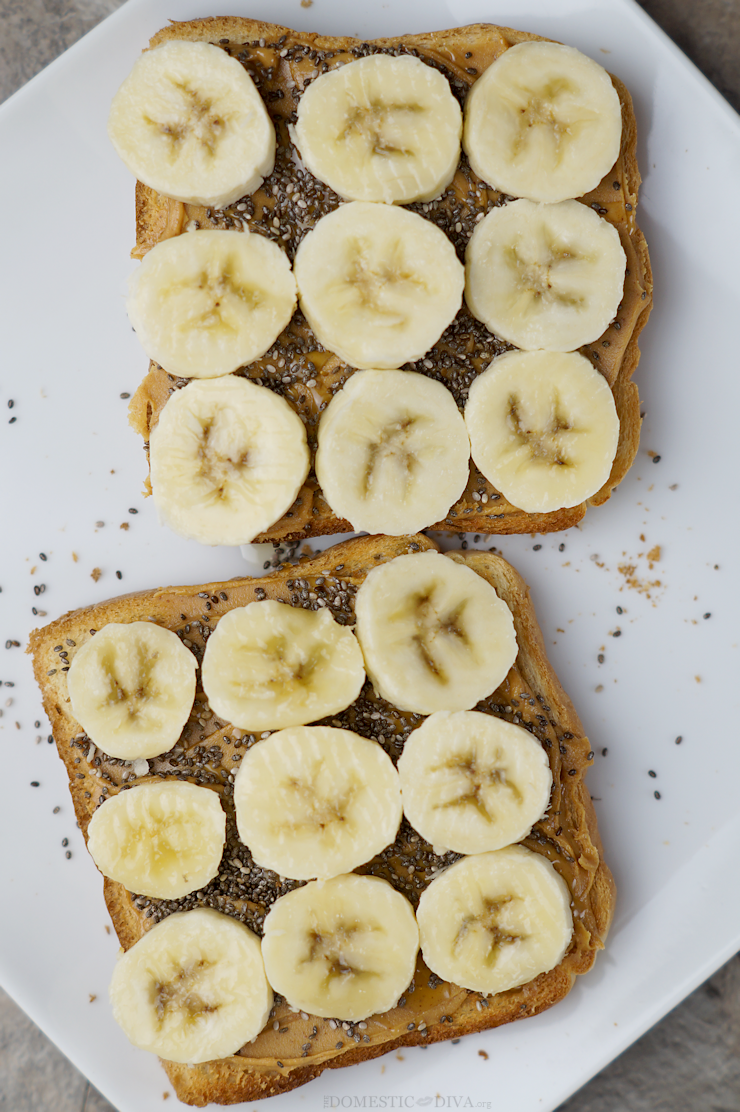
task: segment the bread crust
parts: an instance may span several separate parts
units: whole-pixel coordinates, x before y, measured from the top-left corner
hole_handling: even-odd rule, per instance
[[[602,336],[579,350],[606,378],[614,395],[620,426],[618,448],[608,481],[586,503],[542,514],[527,513],[515,507],[482,476],[472,460],[467,488],[443,520],[429,527],[439,530],[510,534],[560,531],[579,523],[589,505],[603,505],[626,474],[638,450],[641,420],[638,390],[632,379],[639,361],[638,338],[652,307],[652,277],[646,243],[635,221],[640,178],[636,156],[636,124],[630,94],[616,77],[611,77],[622,104],[623,127],[621,152],[613,169],[594,190],[580,199],[617,227],[627,258],[625,296],[616,316]],[[297,94],[321,67],[330,68],[363,52],[398,50],[414,53],[446,73],[461,100],[470,84],[508,47],[524,41],[543,41],[540,36],[487,24],[374,40],[361,44],[352,38],[322,36],[236,16],[172,23],[151,38],[150,48],[174,39],[213,42],[241,60],[259,83],[275,125],[278,142],[276,170],[267,183],[280,182],[280,167],[288,164],[290,143],[286,126],[294,116],[293,82]],[[320,346],[299,311],[264,358],[237,372],[280,392],[305,419],[312,456],[321,409],[354,371]],[[422,361],[404,366],[444,381],[462,409],[471,379],[510,345],[490,335],[463,305],[452,325]],[[136,195],[136,244],[131,255],[141,259],[157,242],[183,232],[192,220],[199,226],[242,229],[243,221],[235,205],[222,212],[172,201],[137,182]],[[509,199],[478,180],[463,155],[454,181],[439,206],[409,205],[438,222],[462,255],[476,216]],[[292,257],[300,239],[324,212],[339,205],[339,198],[305,172],[321,201],[316,212],[296,209],[289,199],[262,188],[246,200],[254,211],[247,227],[275,239]],[[324,498],[312,469],[292,508],[255,540],[289,540],[352,531],[351,523],[335,515]],[[130,422],[148,444],[149,436],[170,393],[187,384],[153,364],[130,405]],[[274,212],[293,226],[287,239],[272,226]],[[292,382],[284,383],[285,368],[295,367]],[[316,386],[307,390],[304,383],[316,380]],[[147,475],[144,493],[152,493]]]
[[[466,551],[448,554],[489,581],[512,610],[519,648],[517,659],[504,683],[476,708],[527,728],[546,749],[553,775],[551,808],[522,844],[548,857],[567,882],[574,902],[574,938],[557,968],[516,989],[488,998],[435,980],[420,959],[412,987],[393,1010],[334,1048],[336,1036],[324,1020],[303,1020],[280,1003],[276,1013],[290,1035],[287,1041],[269,1025],[256,1041],[228,1059],[191,1066],[162,1062],[181,1101],[196,1106],[237,1103],[287,1091],[307,1082],[327,1068],[340,1068],[408,1045],[423,1045],[483,1030],[543,1011],[565,997],[577,976],[591,968],[597,949],[602,949],[614,908],[615,884],[604,860],[594,810],[583,778],[594,756],[575,710],[548,661],[528,588],[514,568],[492,553]],[[317,608],[312,592],[324,601],[337,620],[352,625],[354,593],[372,567],[402,554],[436,549],[430,538],[420,535],[400,538],[365,537],[347,541],[255,580],[242,578],[194,587],[168,587],[127,595],[72,612],[30,635],[29,650],[60,755],[67,769],[76,816],[85,839],[90,818],[100,803],[121,791],[129,768],[97,751],[73,717],[59,650],[64,644],[67,661],[102,626],[112,621],[152,620],[185,636],[197,657],[222,613],[260,597],[280,598],[289,604]],[[150,779],[192,779],[218,789],[228,816],[240,731],[215,718],[204,719],[204,699],[199,677],[194,712],[173,752],[150,762]],[[106,904],[122,947],[128,950],[154,922],[171,912],[202,904],[216,907],[259,930],[261,910],[248,898],[234,895],[228,856],[237,852],[245,860],[246,846],[228,844],[218,879],[204,890],[174,903],[136,899],[117,882],[103,881]],[[358,701],[341,717],[343,725],[375,737],[359,708],[372,706],[383,724],[404,718],[378,698],[367,683]],[[414,903],[428,880],[418,875],[412,882],[378,858],[360,870],[385,876]],[[381,741],[396,760],[407,732],[393,735],[385,725]],[[305,1047],[307,1041],[312,1052],[289,1055],[282,1048]],[[437,859],[435,868],[450,862]]]

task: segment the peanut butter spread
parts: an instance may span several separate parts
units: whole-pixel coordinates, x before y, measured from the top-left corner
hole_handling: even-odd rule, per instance
[[[140,259],[159,241],[200,227],[256,232],[274,240],[292,259],[304,235],[342,202],[333,191],[297,164],[288,132],[304,88],[326,71],[371,53],[412,54],[443,73],[461,104],[476,78],[508,47],[535,36],[486,26],[484,34],[467,37],[454,31],[361,43],[284,30],[273,42],[216,40],[215,44],[241,62],[259,89],[275,127],[277,139],[275,170],[256,193],[219,211],[173,201],[137,184],[137,244],[132,254]],[[623,113],[622,147],[614,168],[595,189],[581,199],[617,228],[628,261],[624,295],[616,316],[599,340],[580,349],[612,387],[620,420],[620,440],[609,481],[589,502],[596,505],[605,501],[627,471],[637,450],[640,418],[637,389],[630,381],[639,357],[636,340],[651,306],[652,284],[645,242],[635,222],[639,176],[634,158],[635,130],[629,94],[615,78]],[[303,419],[313,455],[321,412],[354,371],[318,343],[300,310],[264,357],[236,372],[281,394]],[[529,514],[514,507],[481,474],[471,460],[469,483],[463,495],[435,529],[492,533],[545,532],[570,527],[584,516],[586,504],[543,514]],[[462,410],[473,379],[510,345],[487,331],[464,306],[425,358],[403,365],[447,385]],[[477,178],[463,153],[453,181],[438,200],[405,206],[442,227],[462,260],[473,229],[488,211],[512,199]],[[336,518],[321,493],[312,469],[290,510],[257,540],[295,539],[352,530],[349,522]],[[169,395],[189,381],[172,377],[154,362],[130,405],[130,422],[146,441]],[[190,37],[210,41],[208,20],[187,25]]]
[[[244,753],[261,738],[218,719],[210,709],[199,678],[194,707],[179,742],[168,752],[147,762],[126,762],[103,755],[87,735],[75,731],[54,639],[65,643],[63,673],[79,647],[94,634],[94,615],[82,611],[73,632],[65,618],[31,638],[38,678],[46,675],[46,704],[69,775],[78,820],[84,834],[94,810],[107,799],[135,784],[163,778],[187,780],[217,791],[227,816],[227,840],[218,876],[202,889],[177,900],[153,899],[126,892],[119,884],[105,881],[106,898],[123,946],[128,949],[146,930],[173,912],[207,906],[240,919],[260,935],[265,916],[275,899],[301,884],[256,865],[236,832],[232,784]],[[575,974],[589,969],[609,921],[597,875],[600,863],[583,776],[593,757],[587,739],[574,733],[576,718],[558,684],[548,688],[536,664],[545,657],[523,584],[503,561],[485,552],[454,555],[487,579],[512,609],[520,654],[503,684],[475,708],[530,730],[547,752],[553,777],[552,804],[522,844],[548,858],[567,883],[571,896],[575,934],[560,968],[566,991]],[[114,600],[103,606],[105,622],[151,620],[175,632],[200,664],[207,640],[224,612],[265,597],[313,610],[327,608],[338,623],[353,627],[355,594],[370,567],[402,553],[436,547],[426,537],[404,538],[349,543],[366,545],[364,566],[333,554],[305,561],[262,580],[239,580],[196,588],[169,588]],[[462,1034],[490,1005],[488,998],[443,981],[428,970],[420,956],[413,982],[392,1011],[352,1024],[294,1013],[279,996],[265,1029],[236,1056],[253,1071],[280,1075],[364,1048],[383,1047],[414,1031],[418,1043]],[[439,871],[461,855],[437,852],[404,820],[394,843],[358,871],[385,878],[416,907],[421,893]],[[410,731],[422,721],[421,715],[400,711],[379,697],[368,681],[353,705],[319,724],[344,727],[380,743],[396,764]],[[506,994],[511,1018],[537,1012],[554,1000],[545,994],[546,974]]]

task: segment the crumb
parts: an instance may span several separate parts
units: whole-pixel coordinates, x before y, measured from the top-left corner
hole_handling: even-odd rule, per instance
[[[110,926],[106,924],[105,926],[104,924],[104,928],[107,935],[110,935]]]
[[[695,677],[694,678],[697,683],[701,683],[702,681],[700,675],[695,675]]]
[[[489,1056],[488,1053],[484,1050],[480,1049],[477,1054],[485,1060],[489,1060]]]
[[[385,1073],[385,1069],[386,1069],[385,1065],[382,1065],[381,1068],[381,1075]]]
[[[102,575],[102,571],[99,567],[95,567],[91,573],[91,577],[96,583]]]
[[[170,1093],[168,1092],[164,1092],[162,1095],[162,1099],[165,1100],[169,1099],[170,1095]]]
[[[90,993],[89,996],[89,1003],[93,1003],[97,998],[97,994]]]
[[[77,563],[79,558],[77,554],[77,553],[73,551],[72,556],[73,562]]]
[[[398,1053],[396,1055],[396,1059],[399,1061],[403,1061],[406,1059],[405,1058],[402,1054]],[[303,4],[304,0],[302,0]]]
[[[661,557],[661,549],[660,545],[655,545],[647,554],[647,558],[649,562],[649,566],[652,571],[653,563],[660,561]]]
[[[600,684],[595,688],[595,692],[599,693],[603,691],[603,685]]]
[[[130,526],[128,522],[122,522],[119,527],[121,530],[128,531]]]
[[[34,565],[30,570],[30,574],[34,575],[37,570],[37,565]]]
[[[643,542],[644,543],[646,539],[644,534],[640,534],[639,538],[641,542]]]
[[[301,6],[303,8],[310,8],[313,4],[313,0],[300,0]]]

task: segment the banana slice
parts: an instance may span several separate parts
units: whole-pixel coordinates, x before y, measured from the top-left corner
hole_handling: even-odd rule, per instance
[[[568,888],[547,858],[515,845],[495,851],[463,858],[450,867],[423,892],[417,910],[423,959],[431,970],[440,977],[459,986],[486,994],[496,994],[518,986],[553,968],[561,961],[570,943],[573,927]]]
[[[517,647],[511,611],[487,582],[470,569],[436,552],[400,556],[371,570],[356,594],[356,633],[362,649],[368,676],[381,696],[400,709],[425,714],[440,710],[467,710],[499,686],[517,657]]]
[[[298,105],[297,121],[290,134],[309,170],[346,200],[407,203],[430,200],[443,192],[453,179],[459,160],[463,115],[444,75],[415,57],[376,54],[352,62],[320,76],[308,86]]]
[[[623,295],[626,259],[617,230],[588,207],[573,200],[554,205],[538,205],[524,199],[493,209],[477,226],[467,246],[465,299],[472,313],[492,332],[520,348],[530,350],[571,351],[600,337],[615,315]]]
[[[225,815],[216,792],[187,782],[150,782],[124,791],[104,802],[93,815],[88,828],[88,848],[99,870],[107,877],[124,885],[130,891],[155,898],[177,899],[206,885],[218,872],[225,840]]]
[[[108,135],[127,168],[141,181],[159,193],[183,202],[222,208],[255,191],[274,168],[275,131],[259,93],[242,65],[218,47],[203,42],[169,42],[143,53],[113,99],[108,122]]]
[[[213,230],[202,230],[161,241],[150,250],[130,279],[127,303],[128,316],[149,358],[157,361],[169,374],[192,378],[220,377],[256,360],[267,351],[291,319],[296,303],[296,287],[287,256],[276,244],[261,235]]]
[[[511,352],[499,356],[472,384],[464,413],[474,461],[482,473],[513,505],[529,513],[546,512],[579,504],[597,492],[609,478],[619,439],[619,421],[612,393],[607,383],[586,358],[577,353]]]
[[[174,633],[148,622],[108,623],[76,651],[67,677],[69,694],[74,716],[93,742],[109,756],[124,760],[154,757],[169,750],[179,738],[193,706],[196,683],[196,659]]]
[[[622,125],[620,99],[606,70],[574,48],[554,43],[530,42],[513,46],[490,65],[472,87],[466,101],[463,147],[477,176],[502,192],[536,201],[555,202],[579,196],[595,188],[619,156]]]
[[[396,368],[422,357],[434,344],[460,308],[465,274],[449,238],[429,220],[399,207],[353,201],[322,217],[301,242],[293,263],[302,311],[322,345],[353,367],[362,368]]]
[[[489,715],[474,711],[440,712],[431,715],[407,739],[398,766],[405,815],[415,830],[434,846],[465,854],[475,854],[498,849],[522,840],[547,809],[553,781],[545,750],[527,730]]]
[[[352,631],[336,622],[328,610],[311,611],[265,599],[230,611],[222,617],[207,643],[202,666],[202,682],[212,708],[219,715],[240,728],[258,731],[306,724],[345,709],[358,696],[365,679],[362,653]]]
[[[390,535],[418,532],[443,518],[465,489],[469,473],[469,443],[464,421],[449,391],[441,383],[413,371],[367,370],[354,374],[330,402],[320,420],[315,468],[322,492],[337,517],[349,520],[355,530]]]
[[[154,1052],[165,1060],[183,1063],[199,1063],[231,1056],[261,1031],[269,1016],[274,996],[265,976],[259,938],[241,922],[211,909],[199,908],[171,915],[153,927],[117,961],[110,986],[110,998],[114,1017],[134,1046]]]
[[[248,846],[256,864],[293,879],[331,878],[364,864],[394,841],[403,815],[398,775],[383,747],[348,730],[322,726],[301,726],[277,732],[250,749],[244,758],[234,783],[234,801],[239,838]]]
[[[413,977],[419,943],[418,929],[410,903],[382,879],[351,874],[324,881],[314,881],[278,899],[265,919],[262,948],[267,976],[275,991],[283,995],[292,1007],[320,1017],[331,1017],[354,1022],[393,1008]]]
[[[232,375],[217,379],[192,382],[171,396],[150,436],[150,464],[153,497],[162,522],[178,533],[210,545],[239,545],[250,542],[289,510],[308,473],[310,459],[303,422],[283,398],[268,389]]]

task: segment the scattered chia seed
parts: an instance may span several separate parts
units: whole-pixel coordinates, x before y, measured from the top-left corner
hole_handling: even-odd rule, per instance
[[[656,454],[652,458],[652,463],[656,463],[660,462],[661,458],[661,456]]]
[[[559,551],[562,552],[564,551],[566,546],[564,545],[566,544],[562,543],[559,546]]]
[[[711,616],[711,612],[707,612],[703,614],[703,617],[705,620],[710,618]]]
[[[683,739],[683,737],[679,735],[675,739],[675,744],[678,745],[682,743]]]
[[[122,578],[122,573],[119,569],[115,572],[117,579],[121,580]]]
[[[40,786],[40,782],[36,781],[32,781],[30,784],[30,786],[34,787],[38,787]]]
[[[65,858],[69,860],[72,856],[72,854],[70,850],[67,850],[65,853]]]
[[[656,790],[653,794],[656,799],[660,799],[661,798],[661,794],[660,792]]]
[[[42,552],[43,553],[39,553],[39,559],[43,561],[47,561],[47,556],[46,554]]]
[[[130,394],[129,392],[123,392],[119,395],[121,399],[129,399],[131,395]]]
[[[653,770],[648,770],[648,774],[651,778],[655,778],[657,777],[657,773]]]
[[[137,508],[129,508],[128,510],[129,514],[135,515],[139,512]]]
[[[541,550],[542,546],[543,545],[538,543],[533,546],[533,551],[537,551]]]
[[[608,752],[608,748],[607,747],[603,747],[601,752],[603,757],[606,757]]]

